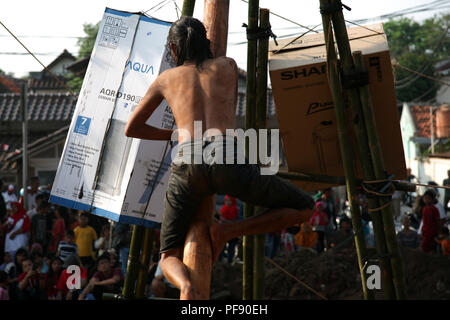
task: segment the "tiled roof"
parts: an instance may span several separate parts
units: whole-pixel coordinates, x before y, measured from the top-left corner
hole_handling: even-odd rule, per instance
[[[10,77],[0,74],[0,86],[2,86],[6,88],[6,90],[7,90],[14,93],[20,93],[21,89],[19,84],[17,80],[16,82],[15,79],[11,79]]]
[[[46,76],[41,79],[31,78],[29,79],[28,84],[28,89],[31,90],[65,90],[65,87],[60,84],[57,80],[52,77],[48,76]],[[61,81],[65,83],[66,82],[64,78],[59,77]]]
[[[37,93],[32,93],[27,95],[28,111],[28,121],[70,121],[76,105],[76,99],[68,93],[49,93],[45,94]],[[0,94],[0,121],[21,121],[20,108],[20,94]]]
[[[245,117],[246,100],[246,96],[245,93],[238,93],[238,101],[236,111],[236,116],[239,117]],[[269,90],[268,95],[268,106],[267,115],[268,117],[272,117],[276,115],[275,105],[274,102],[271,90]]]
[[[430,138],[431,136],[430,110],[431,106],[409,106],[410,110],[413,117],[416,128],[416,132],[415,136],[420,137]],[[433,123],[435,127],[436,121],[436,115],[437,114],[433,113]]]

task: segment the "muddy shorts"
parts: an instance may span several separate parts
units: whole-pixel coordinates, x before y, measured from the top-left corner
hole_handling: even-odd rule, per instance
[[[192,164],[174,159],[171,165],[171,174],[169,178],[165,201],[165,209],[162,222],[160,237],[160,253],[173,249],[183,247],[193,216],[200,205],[204,197],[216,194],[225,194],[239,199],[253,205],[266,208],[277,208],[312,209],[314,205],[313,198],[290,182],[275,175],[261,175],[259,166],[248,163],[247,159],[243,164],[238,164],[239,153],[236,139],[232,137],[235,152],[232,154],[234,158],[234,164],[224,164],[206,160],[199,164]],[[179,145],[179,156],[193,150],[196,143],[204,150],[212,147],[212,154],[216,156],[218,151],[223,153],[230,148],[230,140],[229,136],[221,142],[207,140],[201,141],[191,141]]]

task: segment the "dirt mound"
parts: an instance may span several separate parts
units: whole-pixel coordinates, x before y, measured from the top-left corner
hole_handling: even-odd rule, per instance
[[[292,275],[312,288],[328,299],[362,299],[362,289],[355,248],[349,247],[318,254],[310,250],[305,249],[291,254],[287,257],[277,257],[272,260]],[[403,258],[408,298],[413,299],[450,299],[450,257],[426,254],[418,250],[402,248],[401,253]],[[268,261],[265,261],[265,299],[287,299],[316,300],[321,298],[306,288]],[[225,263],[219,262],[214,266],[212,278],[211,299],[242,299],[242,264],[230,266]],[[383,299],[382,291],[377,291],[376,299]],[[371,250],[370,255],[375,254],[374,250]]]

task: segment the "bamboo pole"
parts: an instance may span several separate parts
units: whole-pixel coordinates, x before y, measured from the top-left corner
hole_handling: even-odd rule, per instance
[[[195,0],[184,0],[183,3],[182,12],[182,16],[187,16],[192,17],[193,15],[195,4]]]
[[[267,126],[267,74],[268,52],[268,37],[258,39],[257,65],[256,102],[255,129],[265,129]],[[258,300],[262,300],[264,297],[264,281],[265,241],[265,234],[254,235],[254,247],[253,268],[254,272],[253,287],[253,299]],[[269,9],[260,9],[260,21],[259,25],[262,30],[270,27],[269,16]],[[258,212],[259,208],[257,207],[255,211]]]
[[[404,276],[403,271],[403,264],[400,256],[395,229],[392,206],[390,205],[382,210],[382,216],[388,253],[391,259],[391,265],[392,269],[394,286],[397,299],[401,300],[406,299],[406,293]],[[359,89],[359,90],[364,118],[366,124],[373,164],[376,179],[386,179],[387,176],[385,170],[381,146],[379,141],[378,132],[376,128],[375,118],[373,109],[373,105],[370,96],[369,88],[367,85]],[[361,54],[355,53],[355,62],[358,67],[365,71],[366,69],[363,58]],[[381,199],[379,204],[384,205],[391,200]]]
[[[132,235],[128,260],[128,264],[127,271],[124,283],[123,292],[123,297],[126,299],[131,299],[135,297],[135,284],[138,274],[140,266],[139,259],[140,252],[145,228],[141,226],[134,225]]]
[[[246,130],[255,127],[256,93],[256,75],[257,53],[257,40],[248,40],[247,53],[247,65],[246,88],[246,107],[245,124]],[[250,235],[245,235],[243,238],[243,300],[253,300],[253,266],[254,236]],[[258,20],[259,0],[249,0],[248,11],[248,29],[256,29],[258,26]],[[254,215],[254,207],[246,202],[244,205],[244,219],[248,218]],[[249,148],[248,141],[245,142],[245,149],[246,157],[249,157]]]
[[[351,121],[353,123],[355,130],[358,150],[365,180],[375,180],[375,176],[371,157],[366,128],[363,116],[359,92],[357,86],[346,90],[349,97],[352,114]],[[388,299],[395,300],[395,292],[392,280],[392,273],[389,259],[386,254],[387,254],[382,217],[377,213],[371,215],[373,224],[376,250],[380,258],[380,265],[382,272],[383,288]],[[352,56],[349,40],[342,10],[332,14],[332,20],[342,68],[343,74],[350,74],[356,71]],[[379,207],[379,201],[374,198],[368,198],[369,208],[374,209]]]
[[[153,242],[154,230],[150,228],[146,228],[145,231],[142,251],[141,258],[141,267],[138,276],[136,286],[136,298],[141,299],[145,298],[145,287],[147,280],[149,269],[149,265],[152,254],[153,246]]]
[[[346,180],[348,198],[351,210],[353,228],[355,235],[355,242],[358,258],[364,296],[365,299],[370,300],[374,299],[374,293],[367,288],[367,276],[363,269],[367,258],[366,245],[362,228],[361,216],[356,189],[356,179],[353,166],[353,151],[350,142],[350,138],[346,121],[345,108],[344,101],[340,85],[337,66],[338,62],[334,45],[331,22],[331,15],[327,14],[322,14],[322,19],[327,55],[327,68],[331,92],[333,96],[339,142]],[[320,0],[320,6],[322,7],[330,1],[324,0]]]

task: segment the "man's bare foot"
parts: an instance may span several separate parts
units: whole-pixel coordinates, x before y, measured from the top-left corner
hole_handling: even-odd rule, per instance
[[[199,298],[199,294],[191,284],[190,283],[185,285],[180,288],[180,300],[198,300]]]
[[[225,246],[227,242],[223,233],[223,224],[214,219],[213,218],[210,226],[211,248],[212,246],[213,263],[215,263],[216,262],[221,252]]]

